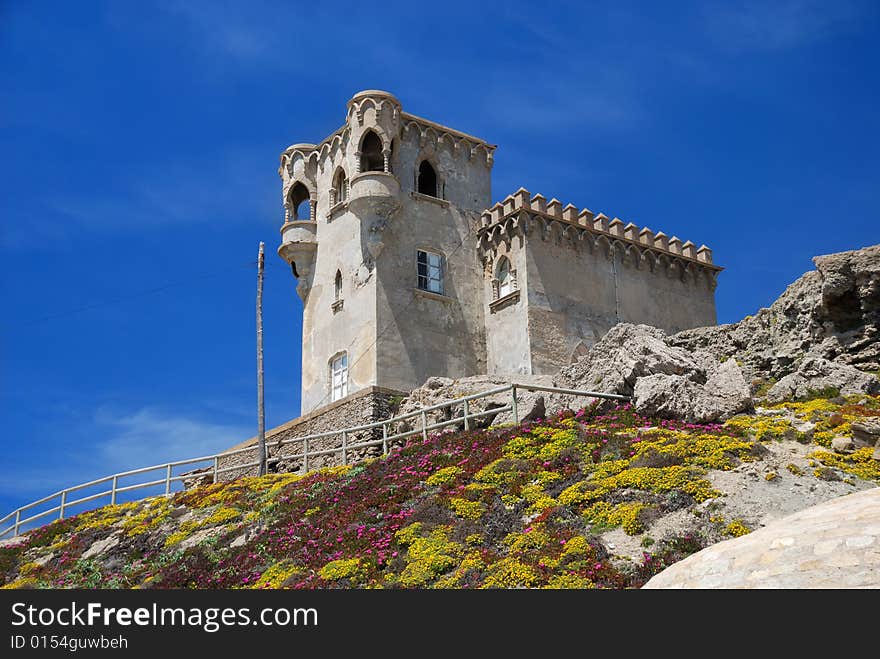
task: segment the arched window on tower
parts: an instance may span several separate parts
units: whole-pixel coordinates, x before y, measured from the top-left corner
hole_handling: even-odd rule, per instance
[[[510,261],[506,257],[502,257],[499,263],[497,272],[498,286],[498,297],[504,297],[512,292],[512,283]]]
[[[434,197],[438,197],[437,174],[430,162],[424,159],[419,166],[417,185],[417,191],[422,194]]]
[[[380,138],[372,131],[367,131],[361,143],[361,172],[378,171],[384,171],[384,165],[383,146]]]
[[[344,170],[340,169],[339,170],[334,178],[333,185],[334,198],[333,202],[334,204],[344,202],[347,198],[347,179]]]
[[[293,221],[311,221],[311,202],[308,190],[301,182],[296,182],[291,189],[289,195],[289,203]]]
[[[502,299],[517,291],[516,271],[512,268],[510,260],[506,257],[502,255],[497,264],[495,270],[495,276],[492,281],[493,291],[493,299],[498,300]]]

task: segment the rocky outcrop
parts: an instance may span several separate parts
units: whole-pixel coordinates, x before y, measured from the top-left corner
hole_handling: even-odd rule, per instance
[[[654,375],[682,376],[697,383],[705,383],[707,366],[711,358],[701,352],[695,352],[669,345],[667,336],[663,330],[651,326],[622,323],[612,328],[578,361],[560,372],[557,378],[563,387],[587,389],[593,391],[632,396],[638,378]]]
[[[795,372],[785,376],[770,388],[767,394],[768,401],[777,402],[813,396],[820,394],[827,396],[877,393],[880,389],[880,381],[875,377],[846,364],[835,363],[820,357],[808,356],[800,364]]]
[[[763,308],[755,315],[733,324],[687,330],[671,337],[670,344],[687,350],[701,350],[719,357],[735,358],[741,363],[746,377],[751,380],[778,380],[794,372],[802,361],[809,356],[854,366],[864,371],[880,370],[880,244],[859,250],[815,257],[816,270],[805,274],[789,286],[769,308]]]
[[[736,414],[750,410],[753,404],[748,385],[735,361],[728,360],[715,369],[703,386],[685,376],[675,375],[651,375],[637,380],[634,390],[633,402],[637,412],[646,416],[686,419],[702,423],[724,420]]]

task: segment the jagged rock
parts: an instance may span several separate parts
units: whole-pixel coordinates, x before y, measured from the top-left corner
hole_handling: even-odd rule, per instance
[[[837,436],[831,439],[831,447],[835,452],[842,453],[848,453],[853,451],[855,447],[853,439],[849,437],[841,436]]]
[[[709,377],[703,389],[703,396],[697,409],[697,417],[708,421],[723,420],[739,413],[751,410],[753,406],[753,402],[749,387],[739,366],[735,360],[730,359],[721,364]]]
[[[849,365],[832,362],[824,358],[811,356],[803,360],[797,371],[784,377],[767,392],[767,399],[772,402],[804,397],[820,392],[834,391],[841,395],[864,393],[877,393],[880,389],[880,381],[874,376],[863,372]]]
[[[535,403],[530,411],[522,420],[523,422],[534,421],[546,418],[546,410],[544,396],[540,396],[536,399]]]
[[[859,421],[851,423],[851,427],[852,435],[854,442],[863,447],[876,445],[880,440],[880,417],[865,417]]]
[[[81,557],[83,559],[89,559],[107,552],[121,542],[119,535],[114,533],[114,534],[95,542],[87,549],[83,553]]]
[[[791,423],[792,426],[798,434],[802,441],[807,442],[812,441],[816,427],[815,423],[808,421],[799,421],[795,418]]]
[[[559,380],[564,387],[625,395],[631,395],[639,378],[654,375],[681,375],[697,383],[706,383],[706,361],[701,353],[674,347],[667,344],[667,335],[661,330],[652,326],[621,323],[612,328],[579,360],[559,373]]]
[[[791,284],[772,305],[737,323],[687,330],[670,337],[670,344],[682,348],[709,352],[717,358],[733,357],[740,361],[748,380],[781,378],[794,371],[797,363],[809,353],[834,361],[853,365],[865,370],[880,370],[880,244],[863,249],[815,257],[816,270],[808,272]]]
[[[700,385],[684,377],[673,375],[656,374],[639,378],[636,382],[633,396],[635,409],[639,414],[663,418],[677,418],[692,417],[694,413],[695,401],[701,396],[702,390]]]
[[[731,359],[717,368],[703,386],[684,376],[658,374],[640,378],[636,382],[633,401],[636,411],[646,416],[655,416],[663,418],[681,418],[703,423],[724,420],[738,413],[751,409],[752,401],[748,386],[737,364]]]

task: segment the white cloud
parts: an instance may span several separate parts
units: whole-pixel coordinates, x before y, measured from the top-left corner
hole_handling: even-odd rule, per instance
[[[120,414],[102,410],[96,414],[95,421],[98,432],[104,431],[106,437],[95,444],[96,456],[102,463],[115,470],[123,470],[216,453],[242,441],[254,434],[254,429],[243,425],[217,423],[164,412],[153,408],[143,408],[134,412]]]
[[[128,470],[217,453],[243,441],[255,434],[255,428],[246,424],[217,422],[170,412],[156,408],[145,407],[133,411],[123,412],[107,409],[99,409],[90,421],[82,422],[67,429],[68,443],[53,446],[51,452],[41,453],[38,449],[29,455],[28,465],[6,464],[0,479],[0,496],[33,499],[48,495],[60,489]],[[83,442],[82,437],[99,438]]]
[[[864,14],[864,8],[860,3],[848,0],[829,2],[821,0],[783,0],[778,2],[725,2],[706,9],[705,18],[708,35],[718,43],[734,50],[770,50],[796,47],[820,40],[858,27]]]

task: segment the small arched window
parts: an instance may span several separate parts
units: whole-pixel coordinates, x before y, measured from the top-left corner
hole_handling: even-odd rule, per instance
[[[514,291],[513,280],[509,258],[502,257],[499,262],[496,275],[497,283],[497,297],[502,298]]]
[[[378,171],[384,171],[384,163],[383,148],[381,140],[374,131],[367,131],[361,144],[361,172]]]
[[[344,171],[341,168],[337,173],[333,183],[334,197],[334,203],[339,203],[344,202],[347,198],[347,179]]]
[[[417,185],[417,190],[419,193],[434,197],[438,197],[437,174],[430,162],[424,159],[419,166]]]
[[[301,182],[296,182],[291,189],[289,195],[289,203],[293,221],[307,221],[311,220],[311,202],[308,190]]]
[[[335,278],[334,289],[334,300],[337,301],[341,299],[342,287],[342,278],[341,271],[337,270]]]

